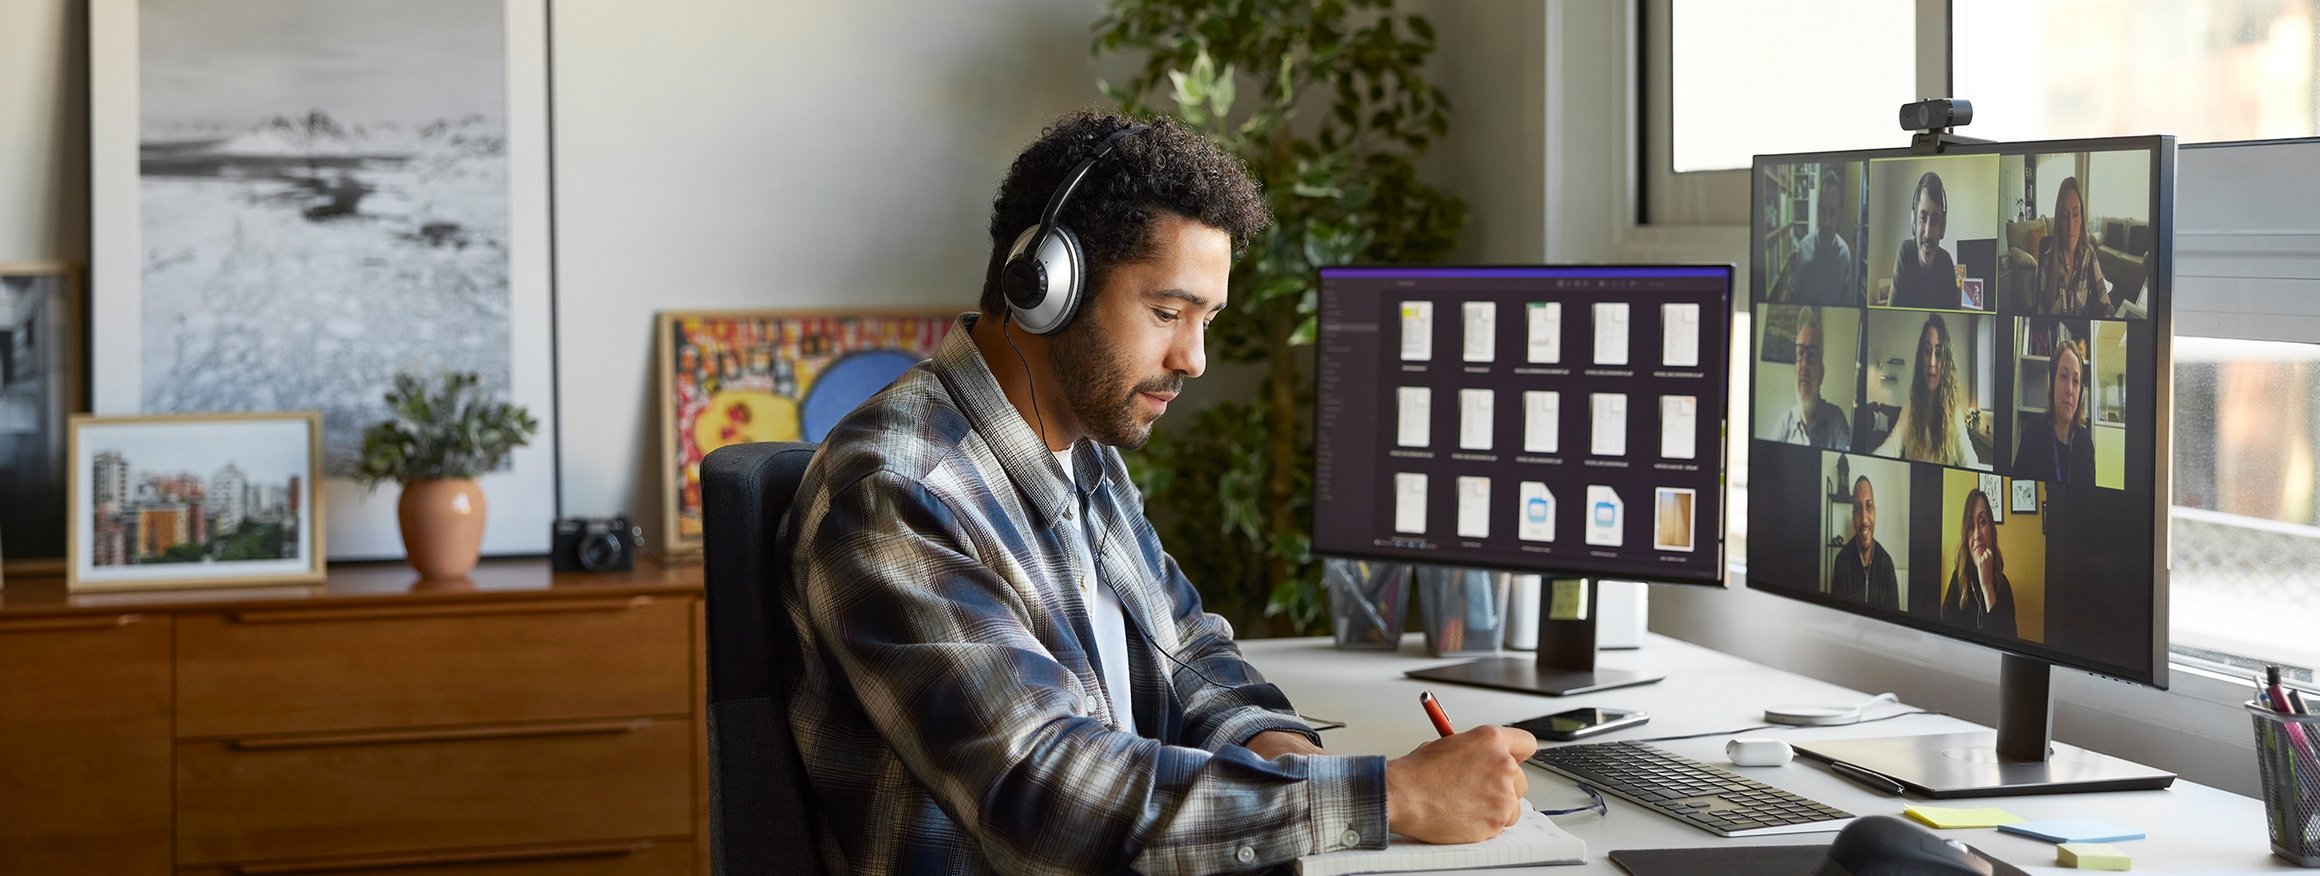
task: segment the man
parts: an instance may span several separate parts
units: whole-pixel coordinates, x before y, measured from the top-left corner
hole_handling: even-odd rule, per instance
[[[1794,375],[1796,406],[1784,412],[1777,431],[1778,441],[1840,451],[1848,449],[1850,434],[1842,410],[1822,398],[1820,392],[1825,373],[1821,310],[1808,306],[1800,309],[1799,322],[1794,341]]]
[[[1840,552],[1831,569],[1830,595],[1841,600],[1863,602],[1880,609],[1897,610],[1900,606],[1896,568],[1889,553],[1874,540],[1877,514],[1876,499],[1869,478],[1861,475],[1853,484],[1852,537]]]
[[[934,355],[837,424],[809,469],[784,529],[797,551],[787,613],[802,643],[790,717],[815,801],[822,857],[831,873],[1082,872],[1210,872],[1258,868],[1329,850],[1383,847],[1390,831],[1434,843],[1490,838],[1524,812],[1522,762],[1537,746],[1528,733],[1484,726],[1424,745],[1402,758],[1334,756],[1238,652],[1225,621],[1203,612],[1198,594],[1160,544],[1115,447],[1137,448],[1186,382],[1204,372],[1204,332],[1226,305],[1232,259],[1270,218],[1243,164],[1183,125],[1080,112],[1061,119],[1015,161],[993,205],[992,254],[978,313],[965,314]],[[1088,299],[1047,334],[1030,333],[1004,293],[1008,254],[1071,170],[1109,146],[1058,214],[1084,251]]]
[[[1857,264],[1849,243],[1840,233],[1844,206],[1842,174],[1836,167],[1827,167],[1820,172],[1813,233],[1800,243],[1797,254],[1788,269],[1791,273],[1783,284],[1776,284],[1775,288],[1782,290],[1784,300],[1799,303],[1860,305],[1862,291],[1857,276]]]
[[[1929,171],[1921,176],[1912,197],[1912,236],[1902,243],[1896,262],[1891,307],[1954,309],[1960,308],[1959,287],[1953,260],[1939,245],[1946,232],[1946,191],[1938,174]]]
[[[2080,420],[2084,367],[2077,343],[2065,341],[2058,345],[2050,364],[2049,405],[2046,413],[2030,419],[2019,443],[2012,471],[2017,478],[2072,484],[2093,484],[2095,461],[2089,430]]]

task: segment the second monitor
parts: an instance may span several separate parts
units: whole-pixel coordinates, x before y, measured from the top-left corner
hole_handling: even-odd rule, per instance
[[[1610,578],[1717,585],[1723,580],[1723,492],[1732,267],[1632,265],[1531,267],[1324,267],[1319,298],[1314,549],[1317,554],[1535,573],[1554,578]],[[1591,672],[1592,635],[1583,636],[1587,669],[1551,666],[1558,642],[1542,626],[1540,663],[1503,659],[1447,668],[1433,678],[1555,693],[1644,681]]]

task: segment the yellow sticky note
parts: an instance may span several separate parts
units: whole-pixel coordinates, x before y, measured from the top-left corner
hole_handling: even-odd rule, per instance
[[[1904,814],[1917,821],[1938,829],[1971,828],[1990,828],[2002,824],[2020,824],[2025,820],[2000,808],[1952,808],[1910,805],[1904,807]]]
[[[1589,588],[1587,579],[1553,579],[1551,586],[1548,619],[1552,621],[1582,621],[1587,620]]]
[[[2090,870],[2126,871],[2131,869],[2131,856],[2109,844],[2083,843],[2065,843],[2058,846],[2058,863],[2062,866]]]

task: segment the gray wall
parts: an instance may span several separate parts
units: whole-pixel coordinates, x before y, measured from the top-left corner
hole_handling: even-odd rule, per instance
[[[653,417],[652,314],[665,309],[915,306],[972,309],[988,252],[983,230],[995,185],[1015,152],[1054,114],[1100,100],[1086,51],[1099,0],[989,0],[969,4],[883,0],[822,4],[695,0],[646,6],[622,0],[569,0],[555,4],[554,34],[559,369],[565,514],[633,512],[642,520],[659,520]]]
[[[1100,101],[1094,78],[1125,79],[1125,68],[1098,70],[1087,57],[1088,27],[1102,11],[1102,0],[994,0],[937,4],[891,0],[830,4],[681,0],[646,7],[613,0],[559,0],[553,24],[558,370],[565,514],[633,513],[657,533],[651,314],[666,309],[892,306],[971,307],[986,255],[983,231],[990,197],[1011,156],[1055,113]],[[1420,0],[1442,29],[1440,75],[1458,110],[1453,131],[1425,167],[1428,175],[1467,198],[1476,218],[1462,257],[1474,261],[1533,261],[1545,257],[1544,40],[1549,4],[1539,0],[1488,4]],[[72,0],[13,0],[0,6],[0,131],[0,259],[86,259],[85,88],[80,75],[83,3]],[[1237,378],[1224,369],[1201,396],[1211,399]]]
[[[0,5],[0,262],[57,259],[86,260],[85,83],[75,72],[84,67],[85,39],[80,4],[66,0],[8,0]]]

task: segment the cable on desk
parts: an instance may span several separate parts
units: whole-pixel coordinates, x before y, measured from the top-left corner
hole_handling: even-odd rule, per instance
[[[1620,741],[1648,743],[1734,735],[1762,730],[1773,730],[1777,731],[1801,729],[1806,729],[1803,725],[1761,724],[1742,728],[1689,734],[1653,737]],[[1934,710],[1913,710],[1875,718],[1864,719],[1853,724],[1871,723],[1919,715],[1947,715],[1947,713]]]

